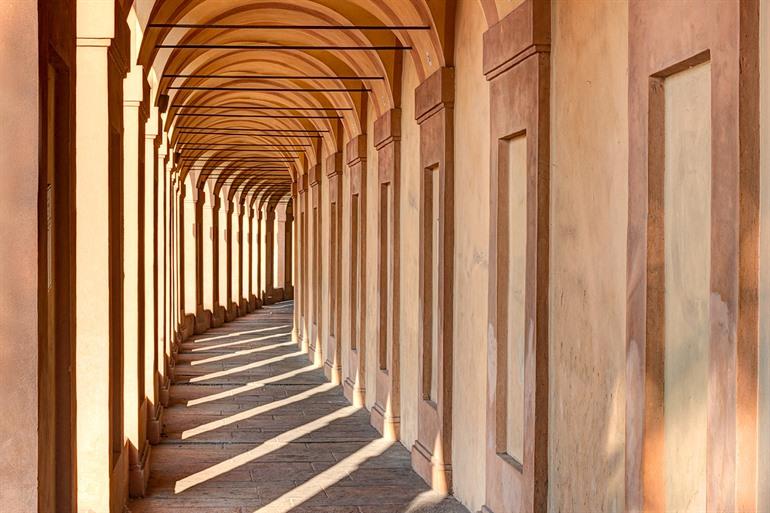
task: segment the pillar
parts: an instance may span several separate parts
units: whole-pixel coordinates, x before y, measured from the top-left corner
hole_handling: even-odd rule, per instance
[[[301,347],[301,300],[300,302],[301,287],[298,287],[299,293],[294,294],[294,304],[292,334],[292,341]],[[293,274],[296,278],[300,274],[299,267],[299,245],[298,238],[299,232],[298,227],[298,223],[295,223],[293,233],[293,247],[297,258],[293,258]],[[299,202],[298,183],[293,175],[291,187],[292,202],[295,207],[299,220]]]
[[[129,35],[123,14],[115,11],[117,3],[106,0],[88,3],[88,17],[78,8],[76,114],[76,234],[75,255],[77,271],[75,286],[77,300],[75,313],[77,345],[76,354],[77,436],[77,503],[79,512],[95,511],[116,513],[122,510],[128,491],[128,461],[124,443],[122,385],[122,301],[123,263],[121,227],[121,203],[123,175],[122,150],[122,81],[128,69]]]
[[[274,276],[274,253],[275,249],[274,242],[275,210],[270,204],[266,204],[265,225],[265,243],[264,261],[265,299],[265,304],[272,304],[276,302]]]
[[[342,377],[341,344],[341,258],[340,241],[342,230],[342,207],[340,191],[341,187],[342,153],[337,151],[326,159],[326,174],[329,186],[329,220],[328,229],[325,235],[329,242],[328,256],[329,268],[328,274],[329,281],[327,301],[329,314],[328,323],[328,333],[326,343],[326,355],[324,365],[324,371],[327,378],[334,384],[341,384]]]
[[[759,120],[758,33],[758,2],[716,3],[694,11],[681,3],[656,2],[629,5],[629,182],[626,353],[626,458],[625,486],[627,510],[656,512],[681,510],[750,511],[757,510],[757,281]],[[686,433],[679,429],[684,406],[689,424]],[[650,37],[648,27],[655,27],[655,38]]]
[[[378,155],[378,177],[379,189],[378,208],[377,267],[378,311],[376,344],[375,401],[371,414],[371,424],[387,438],[395,440],[399,437],[400,413],[399,299],[400,280],[399,275],[400,175],[400,143],[401,109],[392,109],[374,122],[374,142]]]
[[[234,281],[233,277],[234,269],[233,260],[234,256],[233,253],[234,225],[233,216],[234,204],[230,199],[226,199],[224,212],[226,225],[225,240],[226,270],[224,275],[224,279],[226,284],[226,293],[225,297],[226,305],[226,321],[231,321],[237,317],[237,311],[236,306],[233,300],[234,295],[233,288]]]
[[[125,434],[128,440],[129,472],[129,494],[135,497],[144,495],[149,475],[150,446],[146,442],[147,410],[145,391],[145,329],[144,252],[145,126],[149,113],[147,106],[149,90],[142,66],[132,65],[123,85],[123,112],[124,126],[123,149],[124,173],[123,196],[124,272],[123,332],[124,350],[123,364],[124,388],[124,412]]]
[[[347,165],[349,170],[350,194],[350,236],[349,245],[350,265],[349,274],[350,291],[350,328],[348,373],[343,384],[344,396],[355,406],[365,405],[366,383],[366,300],[366,217],[367,141],[367,134],[360,134],[349,141],[346,146]]]
[[[218,214],[216,207],[216,198],[208,189],[209,185],[206,185],[206,190],[203,195],[205,198],[202,205],[202,218],[200,234],[200,243],[202,247],[201,254],[201,275],[202,285],[201,289],[202,301],[202,312],[209,321],[209,326],[214,325],[214,316],[216,300],[214,285],[216,278],[214,263],[214,250],[216,234],[214,230],[215,220]]]
[[[294,231],[293,227],[294,223],[293,206],[294,202],[290,202],[287,206],[285,216],[284,230],[283,259],[284,276],[282,283],[284,299],[293,299],[293,261],[294,263],[293,252],[294,244],[293,239]]]
[[[230,222],[231,224],[230,245],[231,264],[229,277],[230,289],[229,299],[232,306],[234,318],[242,315],[240,307],[240,286],[241,282],[240,278],[241,270],[241,230],[242,208],[235,194],[231,202]]]
[[[322,167],[319,162],[308,170],[308,175],[310,190],[308,196],[308,216],[310,220],[306,225],[308,240],[306,257],[309,261],[305,268],[309,269],[307,287],[309,306],[309,327],[308,354],[311,362],[319,366],[323,365],[323,355],[324,351],[321,344],[322,320],[321,316],[322,280],[321,240],[322,220],[321,187]]]
[[[236,300],[238,304],[238,309],[239,315],[244,315],[248,312],[247,303],[245,281],[248,268],[246,245],[248,238],[247,227],[248,229],[246,210],[245,199],[242,193],[239,193],[238,207],[237,210],[238,236],[237,242],[238,262],[237,273],[235,277],[237,280],[237,289]]]
[[[195,332],[197,327],[198,283],[198,239],[197,234],[200,191],[195,184],[193,174],[187,174],[180,186],[181,190],[180,227],[179,235],[181,256],[179,262],[179,270],[182,286],[180,295],[182,318],[182,340],[188,339]]]
[[[250,261],[251,267],[250,290],[251,295],[250,300],[256,309],[261,307],[261,301],[260,266],[261,264],[260,259],[261,247],[260,243],[261,225],[261,214],[258,207],[258,202],[256,201],[257,193],[252,196],[250,203],[251,219],[251,252]]]
[[[162,168],[160,166],[161,121],[157,107],[151,106],[149,119],[146,124],[145,135],[145,179],[144,184],[145,196],[144,233],[145,319],[145,394],[148,401],[147,418],[147,439],[152,445],[160,442],[160,427],[162,426],[163,406],[160,402],[160,389],[164,373],[162,369],[163,362],[162,351],[164,338],[162,334],[162,304],[161,295],[163,274],[162,269],[162,257],[158,240],[162,227],[158,217],[163,214],[159,211],[161,197],[160,193]]]
[[[284,294],[283,286],[285,281],[285,276],[286,272],[284,255],[286,242],[285,238],[286,226],[286,203],[279,202],[275,208],[274,254],[274,284],[277,300],[284,300]]]
[[[253,278],[256,265],[255,259],[256,249],[254,242],[256,233],[255,216],[254,210],[251,205],[252,196],[249,196],[245,203],[247,232],[244,238],[246,247],[245,252],[247,265],[244,266],[244,294],[248,311],[253,312],[257,307],[254,292],[255,282]]]
[[[194,206],[195,217],[192,229],[195,250],[193,259],[194,263],[195,281],[195,325],[194,332],[197,334],[203,333],[211,327],[210,311],[204,307],[204,297],[205,277],[204,268],[206,239],[208,238],[204,227],[204,211],[208,209],[206,205],[206,191],[201,187],[196,186],[196,198]]]

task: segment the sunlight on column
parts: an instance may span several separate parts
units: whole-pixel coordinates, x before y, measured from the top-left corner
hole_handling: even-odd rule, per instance
[[[228,369],[190,378],[189,383],[196,383],[234,374],[247,370],[259,368],[304,354],[302,351],[297,351],[291,353],[267,359]]]
[[[334,389],[336,386],[330,383],[325,383],[311,389],[284,399],[279,400],[263,405],[258,406],[221,419],[204,424],[195,428],[183,431],[181,438],[184,440],[240,421],[245,420],[281,407],[296,403],[327,391]]]
[[[246,350],[238,350],[234,352],[219,355],[192,361],[189,364],[194,366],[197,365],[207,364],[230,359],[238,357],[271,350],[294,345],[290,340],[289,342],[279,343]]]
[[[303,425],[285,432],[271,439],[248,451],[216,464],[208,468],[177,481],[174,488],[175,494],[179,494],[193,487],[231,471],[284,447],[294,441],[315,431],[327,426],[332,422],[352,415],[360,409],[353,406],[347,406],[325,416]]]
[[[215,336],[214,337],[200,338],[196,339],[195,342],[202,342],[222,339],[251,334],[261,333],[278,329],[290,328],[292,325],[284,325],[264,328],[253,330],[231,333]]]
[[[281,374],[243,385],[234,389],[221,392],[200,398],[192,399],[187,402],[187,406],[190,407],[237,395],[249,391],[261,388],[269,384],[278,382],[310,371],[317,368],[313,365],[310,365]]]
[[[261,341],[273,339],[288,336],[290,336],[290,332],[285,333],[280,333],[263,336],[250,339],[219,344],[208,346],[197,347],[190,350],[192,352],[200,352],[246,344],[248,343]],[[199,339],[196,343],[201,341]]]
[[[325,489],[332,486],[348,476],[350,472],[353,472],[368,460],[382,455],[388,448],[392,446],[394,442],[380,438],[371,442],[361,449],[295,488],[287,492],[270,503],[254,511],[254,513],[286,513],[299,506]]]

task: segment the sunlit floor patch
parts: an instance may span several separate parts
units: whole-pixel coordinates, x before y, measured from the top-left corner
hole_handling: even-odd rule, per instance
[[[278,400],[267,404],[258,406],[218,420],[204,424],[195,428],[183,431],[181,439],[186,439],[248,419],[300,401],[302,401],[335,388],[331,383],[326,383],[303,392],[296,394],[285,399]]]

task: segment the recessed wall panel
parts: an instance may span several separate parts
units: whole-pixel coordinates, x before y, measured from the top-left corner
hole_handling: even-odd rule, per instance
[[[665,307],[664,403],[665,500],[667,512],[706,512],[707,418],[709,342],[710,249],[711,229],[711,107],[710,66],[707,62],[672,75],[664,80],[665,135],[664,202]]]
[[[506,440],[505,449],[507,454],[519,463],[523,462],[524,398],[524,369],[526,326],[525,316],[527,233],[527,157],[526,153],[527,141],[526,135],[522,135],[503,141],[503,149],[506,153],[500,161],[507,164],[507,182],[501,182],[507,185],[508,251],[507,325],[506,365],[507,369],[505,377],[506,403],[505,428]]]

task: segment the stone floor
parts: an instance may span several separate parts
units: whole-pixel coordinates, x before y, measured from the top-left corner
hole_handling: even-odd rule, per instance
[[[339,389],[326,381],[322,370],[314,368],[291,341],[292,303],[284,301],[190,339],[180,349],[166,417],[163,442],[153,448],[149,495],[129,503],[127,510],[132,513],[382,513],[442,511],[468,513],[455,499],[438,496],[410,469],[410,454],[401,444],[384,441],[370,425],[368,411],[350,406]]]

